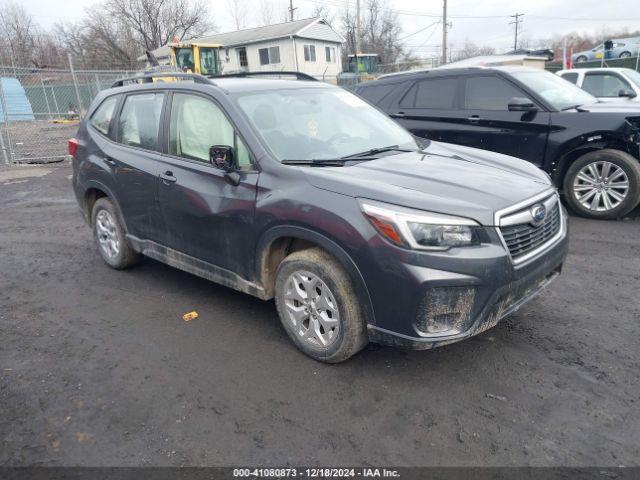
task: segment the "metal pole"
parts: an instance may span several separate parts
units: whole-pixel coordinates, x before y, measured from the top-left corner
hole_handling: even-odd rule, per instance
[[[567,39],[565,38],[563,42],[563,51],[562,49],[563,59],[562,63],[563,67],[561,68],[566,69],[567,67]]]
[[[101,88],[101,86],[99,78],[97,73],[93,75],[95,75],[96,87],[96,95],[100,92]]]
[[[52,119],[51,114],[51,110],[47,95],[45,86],[42,77],[40,73],[39,77],[45,99],[48,115],[48,119],[50,120]]]
[[[360,23],[360,0],[356,0],[356,31],[355,46],[356,62],[357,60],[357,56],[360,52],[361,48],[360,41],[360,28],[361,30]]]
[[[443,0],[443,30],[442,53],[442,63],[443,65],[447,63],[447,0]]]
[[[68,60],[71,74],[78,103],[78,115],[79,119],[82,115],[81,113],[82,111],[82,105],[81,98],[75,73],[73,66],[72,58],[71,53],[68,53]]]
[[[54,103],[55,111],[55,116],[58,117],[60,113],[59,107],[55,93],[55,89],[53,85],[49,85],[51,89],[53,99]]]

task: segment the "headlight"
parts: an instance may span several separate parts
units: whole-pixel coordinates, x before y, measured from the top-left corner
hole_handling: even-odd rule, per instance
[[[461,247],[478,245],[480,241],[478,232],[479,224],[471,219],[409,209],[367,200],[360,200],[361,210],[380,234],[396,245],[408,248],[428,250],[445,250],[452,247]]]

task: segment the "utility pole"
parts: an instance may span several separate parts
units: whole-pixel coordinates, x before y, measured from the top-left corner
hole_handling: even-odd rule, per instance
[[[358,53],[360,53],[360,0],[356,0],[356,23],[355,46],[356,51],[355,53],[357,58]]]
[[[360,0],[356,0],[356,20],[355,43],[355,51],[354,56],[355,68],[354,73],[359,74],[359,61],[358,56],[360,52],[361,45],[360,44]],[[359,78],[359,76],[356,77]]]
[[[289,0],[289,6],[288,10],[290,15],[290,21],[293,22],[294,20],[294,11],[297,10],[297,7],[294,8],[293,5],[293,0]]]
[[[447,26],[448,28],[447,21],[447,0],[443,0],[443,29],[442,52],[442,64],[447,64]]]
[[[514,21],[509,23],[510,24],[514,24],[515,26],[514,50],[514,53],[517,49],[519,24],[523,21],[519,18],[525,14],[519,13],[514,14],[516,15],[512,15],[509,17],[514,18]]]

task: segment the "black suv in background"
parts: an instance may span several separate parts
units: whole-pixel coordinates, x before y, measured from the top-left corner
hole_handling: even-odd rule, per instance
[[[448,68],[386,75],[375,81],[359,85],[356,93],[385,112],[418,137],[484,149],[524,159],[543,169],[563,191],[567,202],[577,213],[587,217],[605,219],[618,218],[630,212],[640,201],[640,111],[637,107],[600,102],[593,96],[548,71],[521,67],[463,68]]]
[[[283,326],[295,344],[313,358],[331,363],[345,360],[371,341],[417,348],[429,348],[460,340],[488,329],[526,302],[559,274],[567,252],[567,220],[556,191],[545,174],[527,162],[489,152],[433,142],[419,146],[412,134],[355,95],[321,82],[247,78],[210,79],[193,75],[189,81],[124,85],[99,93],[68,147],[73,157],[73,187],[82,212],[92,228],[100,254],[108,265],[119,270],[136,264],[141,254],[265,300],[274,298]]]

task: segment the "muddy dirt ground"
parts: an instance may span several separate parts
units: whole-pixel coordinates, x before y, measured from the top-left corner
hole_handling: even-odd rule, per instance
[[[598,465],[603,466],[640,465],[640,212],[625,221],[607,222],[571,218],[571,248],[564,274],[543,294],[495,328],[470,340],[432,351],[417,352],[371,346],[346,363],[327,367],[305,357],[293,347],[280,325],[273,305],[149,260],[128,271],[112,271],[101,260],[71,192],[69,165],[0,170],[0,465],[300,465]],[[199,318],[185,323],[183,313],[198,310]]]

